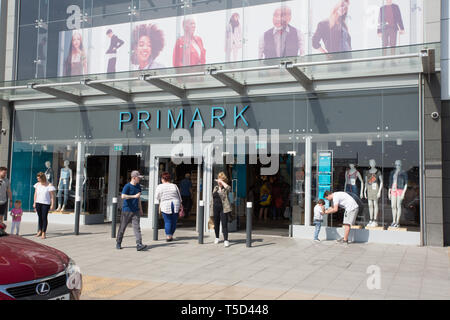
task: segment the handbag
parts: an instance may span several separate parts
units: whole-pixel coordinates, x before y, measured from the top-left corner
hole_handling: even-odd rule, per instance
[[[179,215],[179,217],[183,218],[185,215],[184,209],[182,204],[180,204]]]
[[[182,202],[182,198],[180,193],[178,187],[176,187],[177,189],[178,194],[180,203],[180,206],[178,214],[180,218],[181,218],[185,217],[184,206],[183,208]]]
[[[289,217],[290,219],[291,214],[289,206],[288,208],[287,206],[284,212],[284,216],[283,214],[284,218],[288,219]]]

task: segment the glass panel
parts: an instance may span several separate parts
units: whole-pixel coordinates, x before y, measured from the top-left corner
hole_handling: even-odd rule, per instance
[[[21,36],[19,38],[19,44],[18,67],[18,79],[30,79],[35,78],[38,47],[38,30],[35,25],[29,25],[20,27],[19,28],[19,32]]]
[[[392,230],[399,230],[420,231],[420,195],[419,172],[419,140],[418,125],[419,119],[418,104],[419,98],[416,90],[402,89],[404,90],[385,90],[383,93],[383,105],[384,123],[383,127],[384,151],[384,161],[385,171],[383,176],[385,183],[387,196],[385,199],[385,209],[383,213],[385,224],[389,227],[393,223],[397,224]],[[394,114],[403,116],[393,116]]]
[[[371,222],[368,203],[366,201],[368,195],[371,199],[378,197],[378,190],[364,189],[367,173],[372,159],[383,169],[382,144],[382,99],[380,91],[361,91],[353,93],[347,92],[309,95],[308,130],[313,138],[313,168],[312,189],[313,209],[319,198],[323,198],[323,192],[331,189],[332,192],[351,192],[363,204],[355,223],[356,225],[365,226]],[[325,225],[333,227],[341,227],[343,220],[343,210],[338,213],[324,217]],[[327,157],[321,158],[324,153],[330,153],[329,163],[331,176],[320,168]],[[314,212],[310,215],[313,219]],[[383,174],[381,170],[378,176]],[[331,183],[324,180],[329,179]]]
[[[83,191],[83,202],[82,206],[83,210],[86,214],[100,214],[106,219],[108,200],[109,176],[110,146],[95,143],[93,144],[90,143],[86,145],[84,176]]]
[[[92,0],[92,15],[95,16],[109,15],[119,13],[127,13],[131,11],[134,7],[131,0]]]

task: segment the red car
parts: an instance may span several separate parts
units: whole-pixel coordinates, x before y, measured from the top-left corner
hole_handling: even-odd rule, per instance
[[[19,236],[11,235],[6,233],[4,224],[0,224],[0,300],[79,300],[81,292],[81,274],[78,267],[75,264],[67,255],[60,251],[55,249],[32,241]]]

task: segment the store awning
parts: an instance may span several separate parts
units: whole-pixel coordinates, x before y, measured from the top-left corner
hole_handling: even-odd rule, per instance
[[[320,91],[320,83],[326,81],[406,75],[425,73],[430,74],[440,69],[440,43],[432,44],[368,50],[287,58],[226,63],[178,68],[172,68],[80,76],[29,80],[23,81],[4,82],[0,84],[0,100],[22,102],[40,100],[48,102],[68,103],[70,105],[93,105],[92,101],[100,98],[109,102],[119,102],[138,103],[144,101],[143,97],[151,95],[153,101],[182,100],[217,97],[221,95],[229,97],[244,97],[263,94],[261,88],[280,87],[286,88],[282,93],[311,93]]]

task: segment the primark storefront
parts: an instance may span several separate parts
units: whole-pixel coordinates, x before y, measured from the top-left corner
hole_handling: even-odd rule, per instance
[[[382,1],[298,0],[287,1],[251,0],[194,1],[82,0],[22,0],[18,6],[16,81],[0,88],[3,99],[14,103],[13,134],[11,152],[11,175],[13,198],[22,200],[24,210],[32,211],[35,176],[41,170],[57,188],[57,208],[49,220],[73,223],[75,201],[80,200],[83,223],[103,223],[111,220],[111,204],[129,178],[132,170],[140,170],[144,175],[143,207],[145,212],[141,225],[151,227],[154,207],[153,193],[162,171],[169,171],[177,184],[189,172],[193,187],[194,205],[190,216],[181,220],[181,227],[208,230],[212,189],[217,172],[225,171],[232,185],[233,219],[229,227],[237,232],[245,230],[245,205],[253,201],[255,233],[270,234],[312,239],[312,209],[325,190],[350,191],[361,197],[364,209],[358,216],[353,236],[355,241],[426,245],[424,161],[424,87],[439,68],[440,43],[424,43],[423,0]],[[320,238],[332,240],[342,234],[342,213],[327,217]],[[272,201],[267,210],[261,209],[260,200],[265,186],[271,191]],[[200,199],[205,202],[205,225],[199,226],[196,216]],[[34,214],[29,212],[24,219],[35,220]]]

